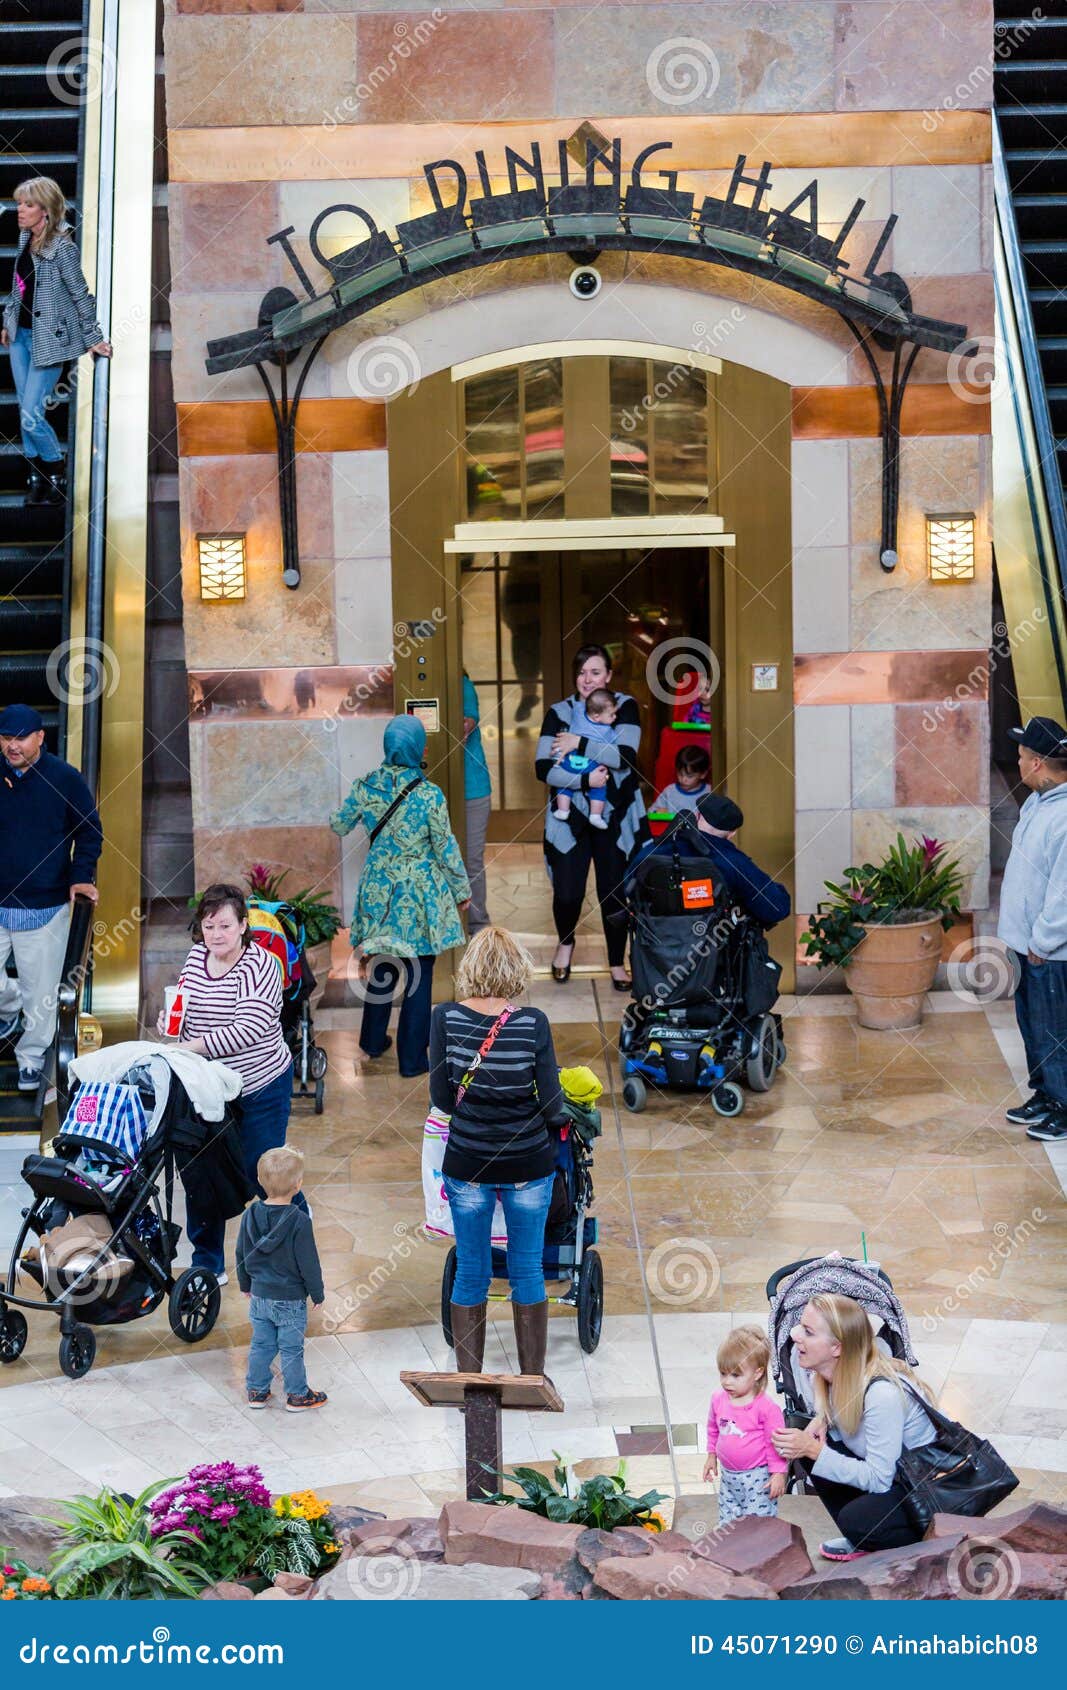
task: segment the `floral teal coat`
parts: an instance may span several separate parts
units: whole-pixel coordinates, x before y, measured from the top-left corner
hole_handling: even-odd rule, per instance
[[[367,955],[431,956],[466,943],[457,905],[470,897],[470,886],[458,844],[452,832],[444,793],[433,783],[425,779],[395,812],[368,853],[359,884],[350,931],[353,947],[362,946]],[[361,824],[370,832],[402,788],[411,783],[414,771],[384,764],[354,784],[349,795],[330,821],[331,828],[342,837]]]

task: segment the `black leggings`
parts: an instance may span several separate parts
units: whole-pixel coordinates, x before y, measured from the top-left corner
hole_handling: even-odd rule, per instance
[[[809,1474],[816,1492],[843,1535],[858,1549],[869,1551],[904,1546],[918,1541],[922,1534],[910,1521],[903,1508],[905,1488],[895,1482],[886,1493],[871,1493]]]
[[[590,865],[594,867],[597,892],[610,966],[620,966],[624,963],[627,939],[627,915],[623,897],[623,885],[627,870],[627,861],[611,831],[600,831],[579,824],[574,845],[568,852],[562,853],[546,842],[545,859],[553,890],[553,918],[559,941],[562,945],[573,945],[584,898]]]

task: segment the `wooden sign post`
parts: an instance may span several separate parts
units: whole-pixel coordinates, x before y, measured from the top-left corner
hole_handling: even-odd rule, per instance
[[[497,1485],[502,1466],[502,1410],[508,1408],[532,1412],[563,1412],[564,1403],[551,1381],[542,1375],[499,1375],[402,1371],[399,1379],[425,1407],[459,1407],[464,1413],[465,1443],[466,1499],[479,1500]]]

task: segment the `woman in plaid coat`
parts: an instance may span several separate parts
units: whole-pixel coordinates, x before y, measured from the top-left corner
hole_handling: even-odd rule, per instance
[[[10,290],[4,302],[0,343],[10,349],[12,372],[19,404],[22,445],[29,467],[27,503],[64,502],[65,478],[63,447],[47,417],[48,404],[66,364],[87,352],[110,357],[112,350],[96,318],[96,305],[87,285],[65,215],[66,201],[56,181],[38,176],[22,182],[15,190],[20,238]]]

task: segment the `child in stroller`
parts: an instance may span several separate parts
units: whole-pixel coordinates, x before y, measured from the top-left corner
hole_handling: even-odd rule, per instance
[[[294,1098],[313,1097],[314,1113],[323,1114],[328,1059],[326,1051],[315,1043],[310,1001],[317,982],[307,957],[305,927],[295,909],[286,902],[249,896],[247,903],[250,930],[254,941],[273,954],[282,973],[283,999],[281,1017],[282,1034],[293,1056]]]
[[[740,1114],[745,1104],[739,1078],[753,1091],[768,1091],[786,1054],[780,1016],[773,1013],[781,970],[769,953],[763,929],[789,914],[789,895],[732,845],[732,834],[744,819],[736,805],[719,794],[700,799],[696,814],[685,813],[635,859],[626,886],[630,918],[633,1000],[625,1013],[620,1039],[624,1104],[635,1113],[647,1106],[647,1084],[709,1091],[715,1111],[728,1118]]]

